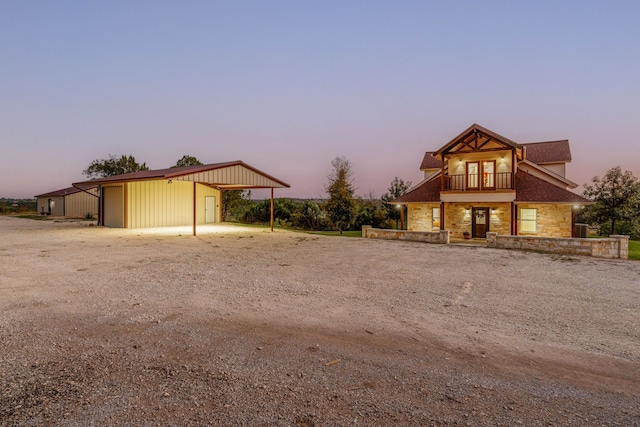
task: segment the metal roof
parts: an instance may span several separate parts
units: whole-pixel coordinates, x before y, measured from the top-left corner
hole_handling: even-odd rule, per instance
[[[34,196],[37,198],[42,197],[62,197],[80,192],[81,191],[85,191],[96,187],[96,185],[92,185],[92,186],[81,189],[74,187],[70,187],[38,195]]]
[[[74,183],[73,187],[83,187],[89,185],[97,185],[135,181],[170,179],[202,183],[228,189],[235,188],[289,188],[290,185],[255,168],[239,160],[237,161],[191,166],[178,167],[163,169],[142,171],[95,179]]]

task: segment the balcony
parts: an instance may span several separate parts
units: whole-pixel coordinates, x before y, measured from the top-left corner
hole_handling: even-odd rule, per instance
[[[443,190],[448,191],[484,191],[507,190],[513,189],[513,173],[509,172],[503,172],[499,173],[484,173],[481,177],[477,174],[445,175],[444,180],[444,186]]]

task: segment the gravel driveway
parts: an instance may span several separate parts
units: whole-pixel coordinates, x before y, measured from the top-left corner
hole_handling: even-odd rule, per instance
[[[224,225],[199,228],[199,235],[193,238],[190,228],[128,230],[94,227],[85,222],[0,218],[0,426],[27,425],[100,426],[108,425],[367,426],[417,425],[525,426],[640,426],[640,262],[519,252],[475,247],[333,237]]]

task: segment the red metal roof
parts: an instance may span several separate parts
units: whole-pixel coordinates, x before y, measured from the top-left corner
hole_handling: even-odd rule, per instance
[[[566,189],[557,186],[523,171],[519,170],[516,174],[516,202],[558,203],[591,203],[591,201]]]
[[[290,185],[251,166],[239,160],[237,161],[227,162],[202,165],[188,166],[154,170],[141,171],[90,180],[72,184],[75,186],[82,186],[90,184],[94,185],[106,183],[147,180],[174,178],[201,172],[239,165],[251,170],[256,173],[272,180],[288,188]]]
[[[521,144],[526,147],[526,159],[536,164],[555,163],[565,163],[571,161],[571,154],[568,140],[561,140],[557,141],[553,141]]]
[[[37,198],[40,197],[63,197],[67,195],[74,194],[83,190],[81,190],[75,187],[70,187],[68,188],[62,189],[34,196]],[[89,188],[85,188],[85,190],[87,190],[91,188],[90,186]]]

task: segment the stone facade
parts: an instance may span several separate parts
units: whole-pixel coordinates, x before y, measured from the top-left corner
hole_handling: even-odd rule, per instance
[[[561,237],[568,238],[572,237],[572,206],[564,204],[563,205],[553,204],[518,204],[518,209],[537,209],[537,232],[531,233],[518,232],[518,235],[526,235],[542,237]],[[491,231],[496,231],[500,234],[511,234],[500,232],[502,231],[492,229]]]
[[[457,238],[462,239],[465,231],[471,233],[472,229],[472,208],[477,207],[489,208],[490,212],[489,225],[489,231],[494,231],[503,234],[511,234],[511,203],[484,203],[445,203],[445,228],[451,231],[451,238]]]
[[[433,208],[440,208],[440,204],[436,203],[430,204],[426,203],[420,204],[408,204],[407,225],[407,229],[410,231],[438,231],[440,227],[438,223],[434,228],[433,219]]]

